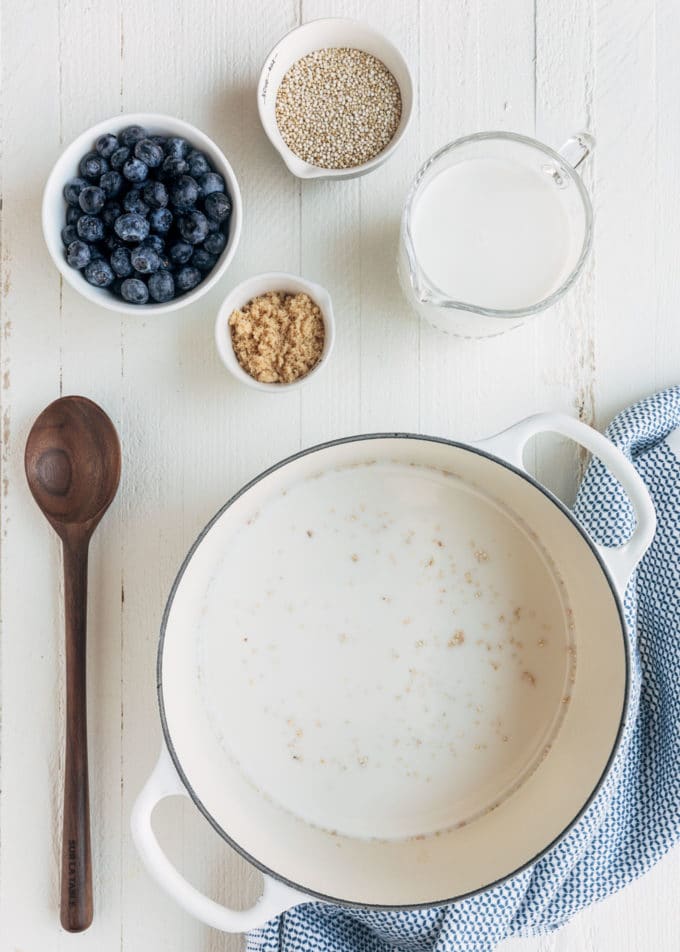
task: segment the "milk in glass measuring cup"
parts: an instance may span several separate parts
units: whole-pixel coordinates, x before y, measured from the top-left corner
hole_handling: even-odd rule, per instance
[[[422,166],[410,190],[402,216],[399,263],[400,278],[408,299],[420,314],[440,330],[462,337],[487,337],[509,330],[558,301],[578,278],[592,243],[592,208],[586,189],[575,170],[592,150],[595,141],[586,132],[571,138],[559,152],[533,139],[511,133],[489,132],[464,137],[440,149]]]

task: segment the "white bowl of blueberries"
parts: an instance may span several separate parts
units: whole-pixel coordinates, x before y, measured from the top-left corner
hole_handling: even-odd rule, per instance
[[[119,312],[168,312],[192,303],[212,288],[231,262],[239,242],[242,220],[242,205],[238,183],[229,162],[214,142],[193,126],[176,118],[152,114],[125,114],[106,120],[85,131],[65,150],[50,174],[43,197],[42,218],[44,237],[53,260],[66,281],[90,301]]]

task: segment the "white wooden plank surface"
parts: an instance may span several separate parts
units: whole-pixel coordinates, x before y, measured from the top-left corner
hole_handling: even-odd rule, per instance
[[[127,829],[131,802],[154,762],[160,737],[154,690],[155,647],[161,612],[175,570],[195,533],[229,493],[268,463],[305,444],[362,430],[413,429],[471,439],[536,409],[565,409],[601,426],[628,401],[679,378],[680,350],[677,316],[679,302],[680,200],[677,184],[680,9],[672,0],[485,0],[249,0],[145,0],[2,0],[2,577],[2,712],[0,822],[0,952],[110,951],[236,952],[241,942],[190,922],[151,883],[137,861]],[[395,285],[394,262],[400,205],[410,178],[432,150],[459,134],[494,127],[534,134],[557,147],[570,132],[588,127],[599,142],[583,173],[597,209],[595,250],[581,284],[556,312],[506,337],[476,345],[446,340],[412,318]],[[241,249],[222,286],[189,310],[152,321],[97,312],[61,283],[42,243],[39,221],[40,188],[59,150],[80,130],[108,114],[139,109],[171,112],[196,123],[223,146],[238,174],[247,204]],[[92,930],[78,937],[61,933],[57,919],[63,712],[63,662],[59,547],[28,496],[22,473],[23,444],[32,419],[54,396],[82,391],[102,403],[117,423],[125,450],[122,489],[93,544],[90,589],[90,733],[96,916]],[[378,174],[354,182],[301,184],[290,177],[268,145],[257,118],[253,88],[265,53],[295,23],[330,14],[363,17],[390,34],[409,58],[417,81],[417,113],[404,146]],[[299,271],[329,287],[338,317],[338,348],[326,374],[301,394],[272,398],[244,390],[225,376],[213,351],[210,324],[228,285],[267,268]],[[644,879],[548,938],[507,942],[507,952],[675,952],[680,945],[680,855],[676,851]],[[189,805],[172,800],[160,808],[157,826],[165,847],[192,880],[216,898],[244,905],[257,895],[259,876],[228,850]],[[572,499],[583,462],[574,447],[545,439],[532,454],[535,469],[563,498]]]

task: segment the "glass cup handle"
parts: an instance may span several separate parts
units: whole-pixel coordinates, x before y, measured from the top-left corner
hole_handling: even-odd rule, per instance
[[[595,145],[595,139],[589,132],[580,132],[569,138],[558,151],[561,157],[574,169],[578,168],[594,149]]]

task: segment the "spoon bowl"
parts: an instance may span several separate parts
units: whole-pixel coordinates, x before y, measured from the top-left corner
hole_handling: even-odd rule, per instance
[[[88,928],[93,918],[86,710],[87,567],[89,543],[94,530],[115,496],[120,479],[121,453],[117,433],[107,414],[88,398],[69,396],[54,401],[39,415],[30,431],[25,450],[25,470],[30,490],[38,506],[62,541],[63,553],[66,660],[66,741],[61,880],[61,924],[68,932],[79,932]]]
[[[121,459],[120,446],[115,428],[106,413],[91,400],[79,396],[68,396],[54,401],[37,418],[29,434],[25,452],[25,466],[28,483],[36,503],[60,536],[66,527],[81,526],[92,532],[115,496],[120,477]]]

